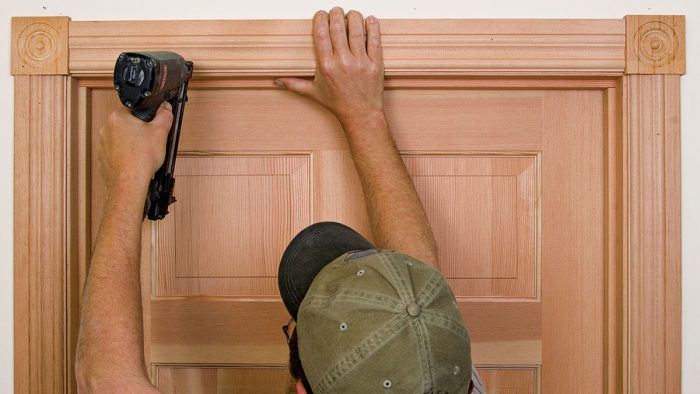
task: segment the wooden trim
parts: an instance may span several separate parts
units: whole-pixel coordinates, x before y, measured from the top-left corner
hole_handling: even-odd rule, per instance
[[[625,137],[624,238],[623,276],[625,336],[624,341],[624,392],[634,393],[645,392],[680,393],[681,375],[681,328],[680,179],[680,77],[676,75],[635,75],[625,77],[625,116],[624,133]]]
[[[12,55],[11,70],[12,75],[68,75],[68,31],[70,18],[66,17],[12,17],[12,28],[11,51]]]
[[[536,86],[548,89],[600,89],[606,91],[607,161],[606,229],[609,240],[606,251],[606,392],[680,392],[680,190],[679,99],[680,79],[678,75],[630,75],[648,72],[674,74],[684,73],[683,23],[670,23],[680,40],[678,53],[668,65],[645,68],[643,59],[630,57],[631,39],[644,25],[646,16],[613,20],[382,20],[389,88],[494,88],[521,89]],[[89,203],[86,133],[90,89],[107,83],[117,54],[120,50],[166,48],[180,52],[197,63],[193,85],[213,89],[211,77],[224,77],[228,88],[273,88],[271,75],[313,75],[313,67],[309,21],[175,21],[70,22],[68,17],[54,18],[13,18],[12,64],[15,81],[14,269],[15,321],[15,392],[75,392],[72,365],[80,291],[74,287],[83,281],[89,252]],[[40,41],[57,49],[47,57],[33,61],[25,49]],[[663,33],[663,29],[637,44],[662,49],[651,41]],[[684,22],[681,16],[670,20]]]
[[[15,76],[15,142],[14,149],[15,165],[14,188],[14,340],[15,391],[19,393],[62,392],[66,385],[67,378],[66,275],[66,252],[65,212],[66,192],[65,182],[66,166],[66,76]]]
[[[386,75],[499,75],[620,75],[624,69],[625,26],[623,19],[613,20],[381,20]],[[70,73],[74,75],[111,74],[117,54],[124,49],[141,50],[168,48],[196,61],[196,75],[246,76],[314,75],[314,66],[310,20],[269,20],[239,21],[119,21],[101,22],[73,21],[70,25]]]
[[[625,74],[685,74],[685,17],[674,15],[661,16],[657,15],[629,15],[625,17],[626,29],[626,59]]]

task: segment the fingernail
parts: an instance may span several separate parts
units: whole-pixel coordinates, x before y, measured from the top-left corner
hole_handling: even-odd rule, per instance
[[[376,18],[373,16],[369,16],[368,18],[370,23],[376,23]]]
[[[277,79],[274,80],[275,85],[280,86],[278,87],[283,87],[285,86],[283,82],[281,80]]]

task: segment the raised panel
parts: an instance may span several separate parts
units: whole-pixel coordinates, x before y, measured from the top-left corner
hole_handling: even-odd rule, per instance
[[[513,156],[450,156],[422,154],[403,156],[425,208],[436,238],[440,252],[441,269],[457,296],[470,297],[536,297],[537,257],[537,242],[536,233],[538,219],[537,210],[538,192],[537,155]]]
[[[224,296],[269,296],[277,294],[276,276],[279,260],[289,240],[300,230],[311,223],[310,155],[258,155],[250,156],[181,157],[177,162],[175,196],[180,200],[170,208],[172,213],[157,225],[156,281],[156,294],[162,296],[191,296],[195,295]]]
[[[295,393],[288,370],[284,367],[209,367],[158,366],[157,371],[157,386],[163,393],[192,394],[236,394],[253,393],[272,394]]]
[[[492,394],[532,394],[536,393],[537,381],[537,368],[479,368],[480,375],[488,392]]]

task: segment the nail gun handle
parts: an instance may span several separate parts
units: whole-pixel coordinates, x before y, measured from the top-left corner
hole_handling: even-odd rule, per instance
[[[187,100],[188,80],[180,88],[176,97],[169,100],[173,109],[173,122],[167,139],[165,160],[162,165],[155,174],[150,183],[147,197],[144,209],[144,215],[151,220],[159,220],[164,218],[168,213],[168,206],[176,201],[173,195],[173,191],[175,183],[174,172],[178,146],[185,104]],[[191,63],[188,62],[191,71]]]

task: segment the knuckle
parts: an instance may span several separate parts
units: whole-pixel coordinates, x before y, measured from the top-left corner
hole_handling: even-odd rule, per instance
[[[330,25],[330,30],[334,32],[344,32],[345,30],[345,25],[344,21],[332,21]]]
[[[108,124],[113,127],[114,126],[118,124],[119,122],[120,115],[118,111],[114,110],[108,117]]]
[[[325,59],[319,63],[319,68],[320,68],[322,72],[327,73],[332,72],[335,66],[335,65],[333,61],[329,59]]]
[[[340,62],[344,69],[345,68],[352,68],[356,67],[356,65],[349,56],[343,56],[340,58]]]

